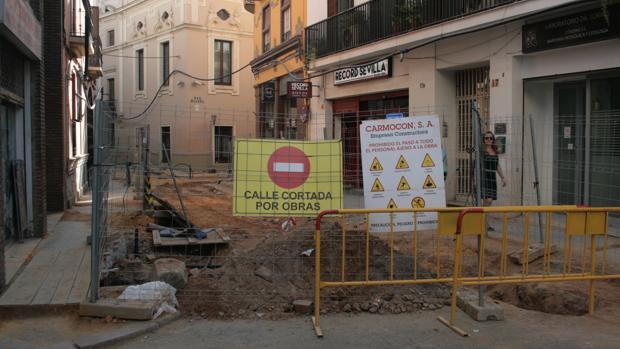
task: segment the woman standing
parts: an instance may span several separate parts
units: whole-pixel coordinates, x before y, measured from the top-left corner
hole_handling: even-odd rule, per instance
[[[506,186],[505,178],[501,169],[498,159],[497,146],[495,143],[495,137],[493,133],[488,130],[484,135],[483,157],[482,190],[483,206],[490,206],[493,200],[497,200],[497,186],[496,173],[499,175],[502,181],[502,187]]]

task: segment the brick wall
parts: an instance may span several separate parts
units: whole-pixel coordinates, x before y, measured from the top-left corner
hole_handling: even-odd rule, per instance
[[[51,212],[64,211],[67,200],[66,195],[67,162],[65,144],[65,117],[63,108],[65,101],[65,88],[66,80],[64,75],[65,59],[63,28],[63,12],[62,1],[54,0],[43,0],[45,4],[45,18],[43,39],[44,43],[43,47],[46,82],[45,91],[45,128],[46,149],[45,156],[47,168],[45,181],[47,186],[47,209]]]

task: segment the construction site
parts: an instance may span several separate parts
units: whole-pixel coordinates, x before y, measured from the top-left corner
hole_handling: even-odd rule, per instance
[[[237,183],[233,166],[196,167],[167,160],[176,157],[167,145],[155,150],[147,137],[122,139],[138,126],[117,127],[112,118],[100,118],[109,122],[98,139],[111,145],[101,147],[98,170],[100,181],[95,183],[93,207],[94,247],[100,252],[90,300],[114,299],[128,286],[161,280],[158,263],[166,264],[166,281],[176,288],[180,311],[183,316],[210,319],[264,319],[277,320],[321,314],[362,313],[386,315],[450,309],[457,239],[439,225],[432,229],[414,229],[406,231],[371,232],[369,221],[373,211],[364,212],[363,192],[354,186],[344,186],[343,212],[322,217],[286,215],[243,216],[235,213],[235,187]],[[469,292],[482,304],[507,304],[544,313],[580,316],[591,313],[617,324],[620,307],[620,281],[612,276],[620,273],[620,228],[613,212],[605,212],[605,230],[599,234],[572,232],[571,212],[580,209],[575,206],[540,206],[536,209],[512,205],[485,214],[484,233],[463,236],[459,244],[460,255],[459,277],[464,277],[461,292]],[[531,184],[523,182],[527,189],[509,187],[503,200],[510,202],[536,200]],[[522,277],[522,282],[488,282],[488,286],[465,285],[477,275],[487,277]],[[524,177],[532,175],[534,162],[525,148],[515,154],[523,164]],[[598,274],[595,297],[591,299],[592,279],[570,279],[575,275],[587,277]],[[316,307],[316,280],[328,287],[319,291],[320,309]],[[481,320],[501,320],[503,312]],[[538,274],[541,282],[523,281]],[[320,238],[317,246],[317,219],[320,223]],[[463,209],[455,206],[440,215]],[[358,182],[357,178],[345,178],[345,182]],[[546,171],[552,164],[543,164],[541,171]],[[197,142],[188,134],[187,143]],[[320,260],[320,276],[315,272]],[[543,282],[546,274],[552,282]]]

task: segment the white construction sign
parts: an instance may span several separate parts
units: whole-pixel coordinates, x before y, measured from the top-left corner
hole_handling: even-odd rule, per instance
[[[445,207],[445,193],[439,119],[435,116],[418,116],[405,118],[364,121],[360,127],[360,133],[364,186],[365,208],[438,208]],[[390,221],[394,232],[414,231],[413,213],[399,213],[397,214],[373,214],[370,218],[370,232],[390,232]],[[437,213],[418,213],[416,229],[420,230],[437,228]]]

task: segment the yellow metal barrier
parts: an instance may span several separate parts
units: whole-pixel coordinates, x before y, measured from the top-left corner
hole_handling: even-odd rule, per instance
[[[620,278],[620,274],[606,274],[606,260],[608,233],[608,216],[610,212],[620,212],[620,207],[608,208],[595,208],[568,206],[507,206],[503,207],[392,209],[351,209],[333,210],[321,212],[316,220],[315,245],[315,266],[314,315],[312,319],[316,335],[322,338],[323,334],[320,324],[320,290],[325,287],[354,286],[404,285],[438,283],[452,283],[450,320],[440,317],[437,319],[465,337],[466,332],[455,326],[457,301],[457,290],[462,286],[508,284],[538,282],[589,281],[589,313],[594,313],[595,280],[616,279]],[[390,214],[392,224],[393,214],[412,213],[414,225],[412,232],[413,274],[411,279],[394,279],[394,226],[390,223],[389,239],[390,257],[389,280],[369,280],[369,247],[370,233],[368,223],[365,235],[365,280],[346,281],[346,215],[363,214],[367,217],[371,214]],[[424,212],[438,212],[437,236],[451,236],[454,242],[453,257],[454,261],[451,275],[441,276],[438,256],[435,268],[435,277],[427,278],[417,278],[418,233],[416,223],[418,214]],[[322,281],[321,276],[321,220],[327,216],[340,216],[342,247],[340,281]],[[486,224],[489,214],[501,216],[502,226],[500,240],[501,251],[498,272],[492,274],[485,271],[485,256]],[[530,217],[532,213],[544,215],[543,267],[541,272],[531,272],[529,265],[529,235]],[[516,274],[508,272],[508,242],[515,242],[509,238],[509,215],[516,214],[523,219],[522,261],[521,270]],[[563,263],[561,272],[551,272],[551,256],[553,252],[552,229],[552,214],[565,214],[563,237]],[[464,238],[473,236],[478,237],[477,276],[463,276],[463,266]],[[581,237],[583,241],[580,262],[580,272],[572,272],[573,237]],[[603,239],[602,261],[598,269],[596,257],[598,236]],[[440,247],[436,244],[437,255]],[[589,256],[587,247],[589,241]]]

